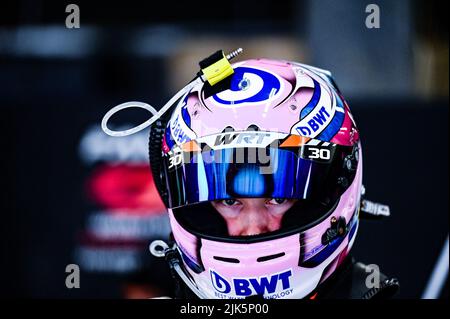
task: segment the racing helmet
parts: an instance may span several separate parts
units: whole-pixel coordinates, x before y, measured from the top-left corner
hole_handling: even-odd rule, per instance
[[[208,298],[234,299],[258,295],[270,299],[307,297],[336,270],[346,257],[354,241],[358,226],[362,181],[362,155],[359,133],[349,108],[334,81],[330,72],[297,62],[266,59],[252,59],[232,64],[233,72],[215,88],[206,82],[194,86],[175,103],[172,112],[164,119],[158,120],[151,129],[149,150],[155,181],[168,210],[174,240],[186,275],[182,278]],[[230,235],[226,222],[211,203],[237,198],[258,198],[295,200],[294,204],[285,212],[277,229],[253,235]]]

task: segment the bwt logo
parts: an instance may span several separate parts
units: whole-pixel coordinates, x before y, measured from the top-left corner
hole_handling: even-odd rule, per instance
[[[211,279],[213,286],[219,293],[228,294],[232,292],[237,296],[250,296],[255,294],[260,295],[264,295],[266,291],[268,294],[273,293],[276,291],[280,284],[283,291],[291,287],[290,280],[293,271],[289,270],[280,273],[268,276],[262,276],[258,278],[233,278],[231,283],[217,273],[213,270],[210,270]]]
[[[190,140],[190,139],[184,131],[185,130],[181,127],[180,120],[180,116],[177,116],[171,125],[172,135],[176,140],[179,144],[184,143]]]
[[[315,132],[327,122],[327,120],[330,116],[330,114],[326,111],[325,107],[322,107],[312,118],[312,119],[307,122],[308,126],[301,126],[296,128],[296,129],[301,135],[308,136]]]

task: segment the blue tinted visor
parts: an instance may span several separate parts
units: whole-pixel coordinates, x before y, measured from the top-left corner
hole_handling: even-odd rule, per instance
[[[190,152],[181,151],[177,153],[166,154],[163,158],[163,167],[168,195],[169,209],[203,202],[234,198],[272,198],[305,199],[330,203],[336,201],[354,179],[355,170],[347,169],[346,162],[354,152],[354,147],[338,145],[324,142],[327,146],[321,147],[320,142],[313,146],[287,147],[283,148],[271,145],[264,148],[227,148],[215,150],[202,147],[202,151]]]

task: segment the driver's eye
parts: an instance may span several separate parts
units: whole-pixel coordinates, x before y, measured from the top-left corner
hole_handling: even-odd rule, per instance
[[[287,200],[283,198],[274,198],[269,201],[266,203],[273,205],[279,205],[285,203]]]
[[[233,206],[237,204],[239,204],[237,203],[239,202],[234,199],[224,199],[226,200],[222,200],[221,203],[226,206]]]

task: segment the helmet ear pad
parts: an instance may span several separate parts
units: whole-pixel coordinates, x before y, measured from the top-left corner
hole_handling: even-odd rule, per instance
[[[162,200],[166,207],[168,207],[168,194],[165,180],[164,171],[162,168],[163,163],[162,160],[162,144],[167,120],[158,119],[151,125],[149,135],[149,146],[148,144],[150,167],[151,171],[156,188]]]

